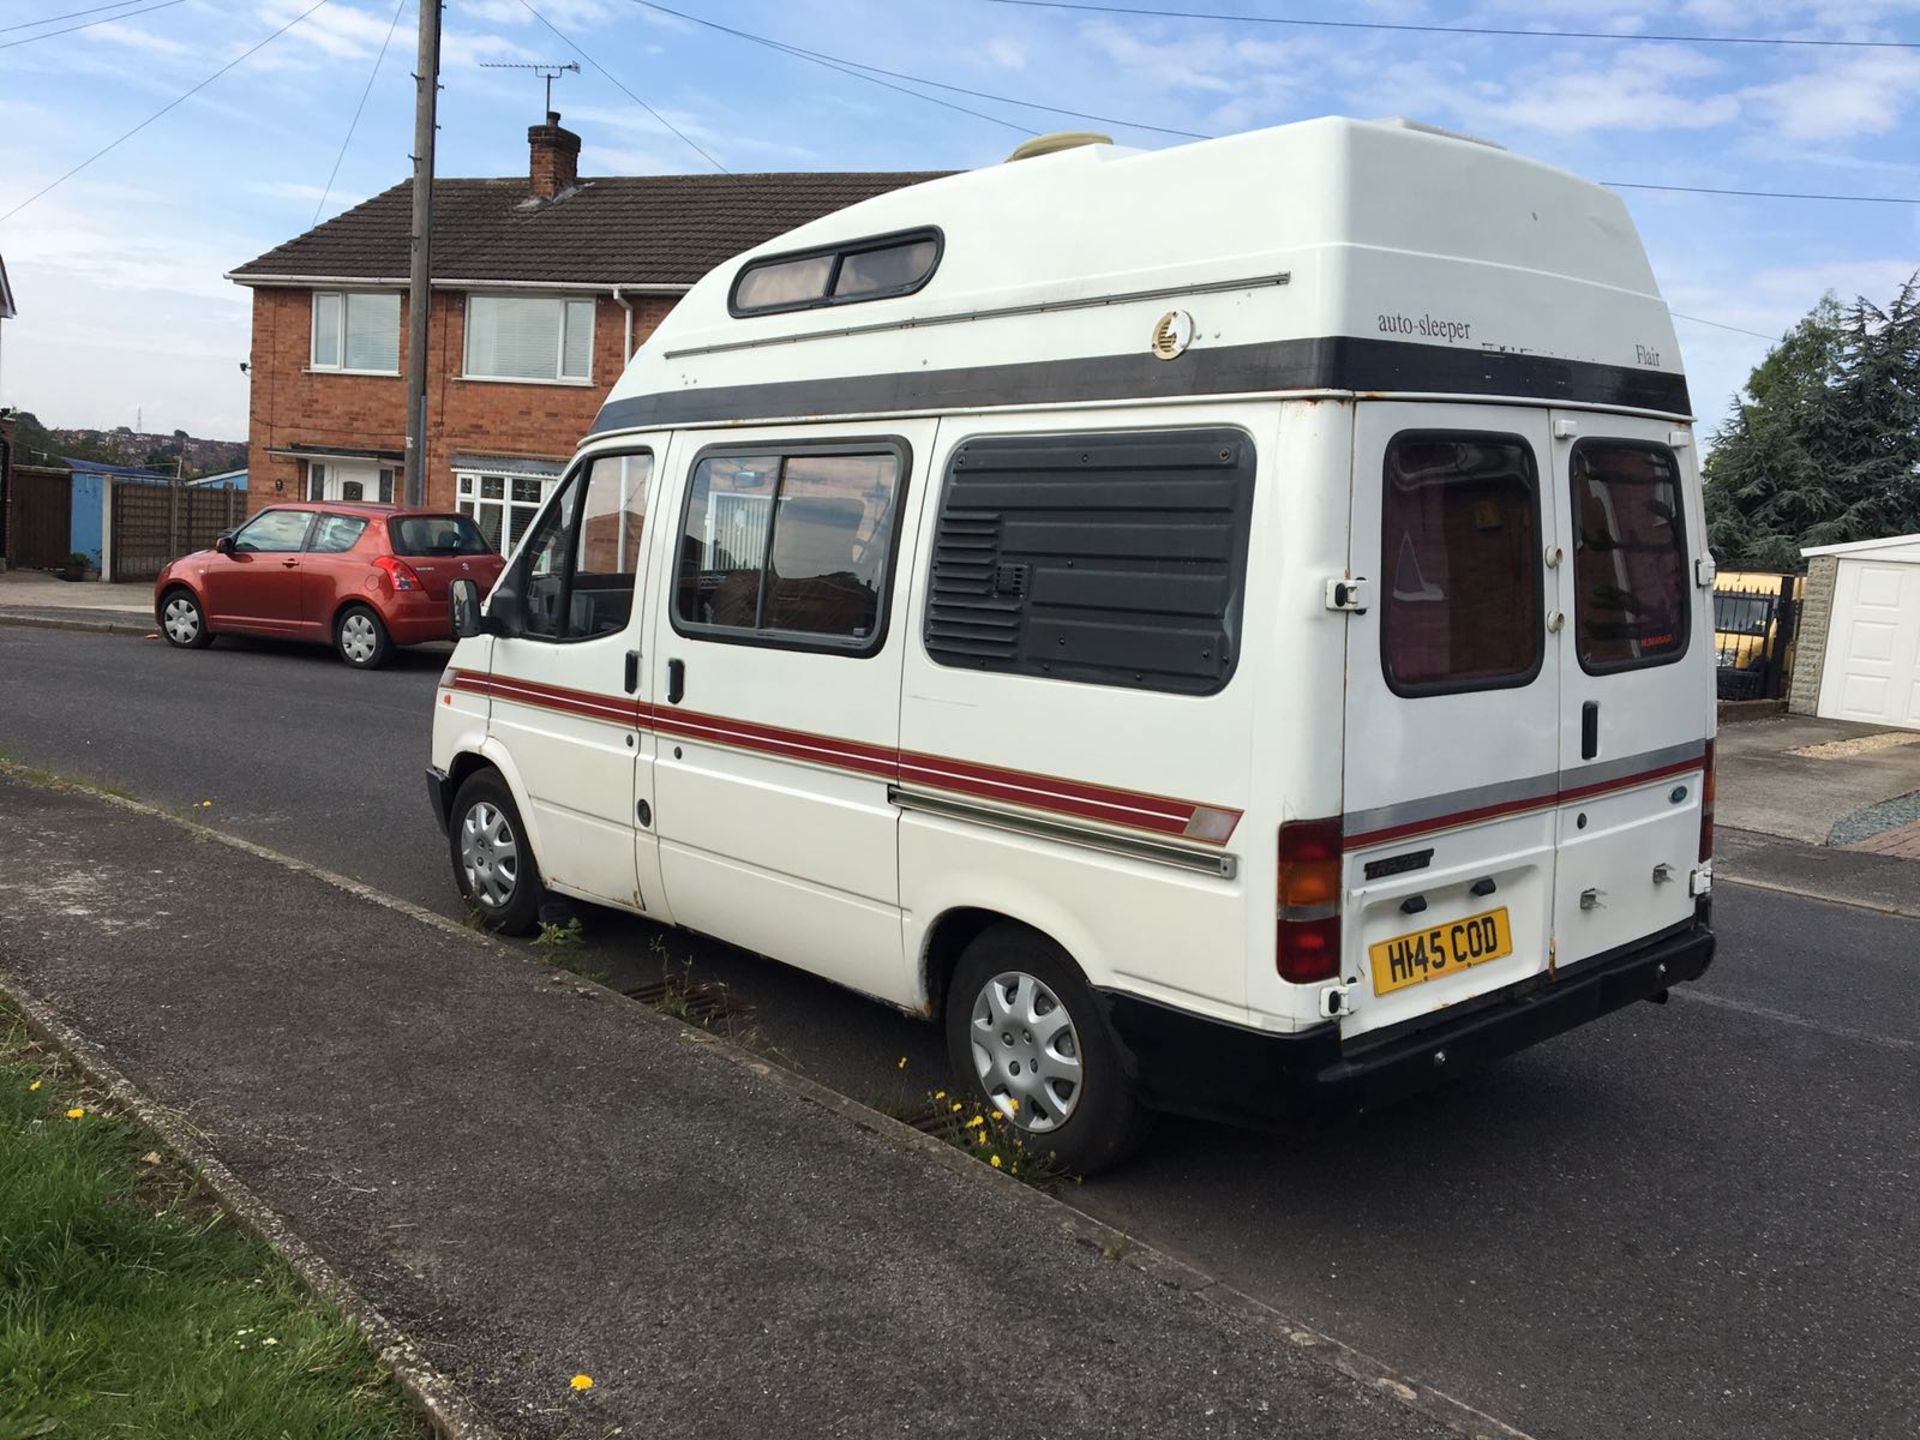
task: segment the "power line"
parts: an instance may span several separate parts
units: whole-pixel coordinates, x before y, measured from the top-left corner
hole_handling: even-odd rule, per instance
[[[625,85],[572,39],[556,27],[527,0],[520,0],[521,5],[537,20],[578,54],[600,74],[657,121],[705,159],[720,173],[730,173],[727,168],[694,140]]]
[[[1752,198],[1908,205],[1920,205],[1920,198],[1845,194],[1764,191],[1630,182],[1601,182],[1612,188],[1622,188]]]
[[[1796,47],[1919,50],[1920,41],[1827,39],[1792,37],[1633,33],[1372,21],[1339,20],[1117,6],[1074,0],[986,0],[991,3],[1030,8],[1088,12],[1150,18],[1165,18],[1330,29],[1497,37],[1571,39],[1622,42],[1670,42],[1709,45],[1791,46]]]
[[[1669,309],[1669,313],[1675,318],[1756,338],[1772,344],[1777,343],[1780,337],[1768,335],[1741,327],[1684,313]]]
[[[633,0],[638,4],[685,21],[708,27],[882,87],[1028,135],[1035,134],[1032,130],[1001,118],[891,83],[852,67],[853,63],[815,52],[679,12],[647,0]]]
[[[105,24],[114,23],[147,14],[178,4],[183,0],[160,0],[160,3],[148,4],[144,9],[124,10],[117,14],[87,21],[60,29],[47,31],[0,44],[0,49],[11,48]],[[11,29],[22,27],[5,27]]]
[[[637,0],[647,7],[689,22],[755,41],[797,56],[974,97],[1121,127],[1194,139],[1214,138],[1203,133],[1092,113],[964,87],[926,77],[904,73],[754,35],[646,0]]]
[[[0,216],[2,224],[175,108],[322,8],[330,0],[317,0],[314,4],[158,110]]]
[[[314,213],[313,224],[317,225],[338,173],[378,75],[400,17],[407,0],[398,0],[393,17],[357,106]]]
[[[120,9],[140,2],[140,0],[115,0],[114,4],[101,5],[62,14],[50,16],[37,20],[20,22],[0,27],[0,33],[19,29],[32,28],[82,16],[96,14],[108,9]]]

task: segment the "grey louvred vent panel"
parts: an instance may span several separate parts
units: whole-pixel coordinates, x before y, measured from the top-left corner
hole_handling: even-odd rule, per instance
[[[1182,693],[1211,693],[1224,686],[1236,662],[1255,463],[1252,439],[1238,429],[1216,428],[1066,436],[990,437],[961,444],[949,465],[935,539],[925,644],[941,664]]]

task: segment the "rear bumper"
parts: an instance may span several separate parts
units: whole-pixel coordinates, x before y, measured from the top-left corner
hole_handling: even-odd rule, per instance
[[[1272,1124],[1326,1105],[1379,1105],[1427,1089],[1477,1064],[1521,1050],[1637,1001],[1661,996],[1671,985],[1700,978],[1712,961],[1716,939],[1704,920],[1697,921],[1550,979],[1543,976],[1494,995],[1466,1013],[1443,1012],[1420,1026],[1344,1045],[1333,1023],[1285,1037],[1216,1021],[1115,992],[1101,992],[1148,1104],[1169,1112],[1257,1125]]]
[[[390,637],[396,644],[405,645],[453,639],[450,602],[445,598],[433,599],[420,592],[400,592],[384,598],[383,615]]]

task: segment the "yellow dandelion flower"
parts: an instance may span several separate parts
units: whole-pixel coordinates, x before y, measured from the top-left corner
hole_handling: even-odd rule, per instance
[[[933,1100],[939,1101],[946,1099],[946,1092],[943,1090],[934,1092]]]
[[[29,1086],[29,1090],[36,1092],[41,1089],[44,1082],[39,1079],[35,1079]]]
[[[592,1389],[595,1383],[591,1377],[582,1373],[573,1376],[570,1382],[571,1388],[576,1391],[584,1391]]]
[[[966,1128],[976,1128],[981,1126],[984,1122],[982,1115],[975,1115],[966,1122]]]
[[[995,1168],[1002,1168],[1002,1160],[1000,1155],[996,1153],[990,1156],[990,1163]]]
[[[961,1102],[956,1101],[951,1104],[950,1113],[957,1113],[964,1108]]]
[[[988,1143],[988,1135],[983,1131],[976,1137],[978,1146],[985,1147]]]
[[[1017,1097],[1008,1097],[1007,1105],[1010,1112],[1017,1113],[1020,1103]]]
[[[82,1107],[72,1107],[66,1113],[66,1117],[70,1120],[77,1120],[84,1117],[87,1111]]]
[[[907,1066],[907,1057],[901,1056],[898,1061],[897,1069],[904,1070]]]

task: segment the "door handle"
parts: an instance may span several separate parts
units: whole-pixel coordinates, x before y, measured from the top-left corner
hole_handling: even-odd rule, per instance
[[[624,689],[629,694],[635,693],[638,687],[640,654],[639,650],[630,650],[625,654],[624,675]]]
[[[297,567],[299,563],[297,559],[286,559],[281,562],[283,568],[293,568]]]
[[[668,703],[678,705],[683,698],[685,691],[685,663],[679,659],[669,659],[668,664],[668,686],[667,697]]]
[[[1596,701],[1588,700],[1582,705],[1582,722],[1581,755],[1583,760],[1590,760],[1596,757],[1598,751],[1599,733],[1599,707]]]

